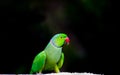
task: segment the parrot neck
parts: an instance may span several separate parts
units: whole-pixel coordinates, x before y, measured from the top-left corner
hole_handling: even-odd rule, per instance
[[[47,46],[45,50],[49,50],[50,48],[55,49],[61,50],[62,48],[63,47],[59,47],[55,45],[52,41],[50,41]]]
[[[57,48],[63,48],[61,47],[60,47],[54,44],[54,43],[51,39],[50,43],[52,43],[50,44]]]

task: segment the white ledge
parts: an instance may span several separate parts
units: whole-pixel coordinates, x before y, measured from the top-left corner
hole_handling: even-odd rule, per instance
[[[98,74],[88,73],[84,72],[84,73],[72,72],[62,72],[58,73],[54,73],[42,74],[36,74],[39,75],[105,75],[103,74]]]

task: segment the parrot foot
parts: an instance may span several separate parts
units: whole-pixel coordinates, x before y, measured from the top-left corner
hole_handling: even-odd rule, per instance
[[[55,67],[55,72],[57,73],[61,72],[60,71],[57,65]]]

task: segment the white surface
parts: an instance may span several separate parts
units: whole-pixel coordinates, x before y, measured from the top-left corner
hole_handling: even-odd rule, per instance
[[[105,74],[99,74],[87,73],[81,73],[75,72],[71,73],[67,72],[59,72],[61,73],[57,73],[45,74],[42,75],[103,75]]]

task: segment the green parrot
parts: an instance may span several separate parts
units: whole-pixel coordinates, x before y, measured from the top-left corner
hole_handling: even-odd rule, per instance
[[[69,40],[70,41],[67,35],[63,33],[59,33],[55,35],[54,35],[48,44],[42,52],[38,53],[36,57],[34,58],[31,69],[30,74],[37,73],[42,73],[42,71],[53,71],[57,73],[61,71],[59,70],[62,66],[64,61],[64,53],[62,52],[62,48],[64,44],[69,44]]]

